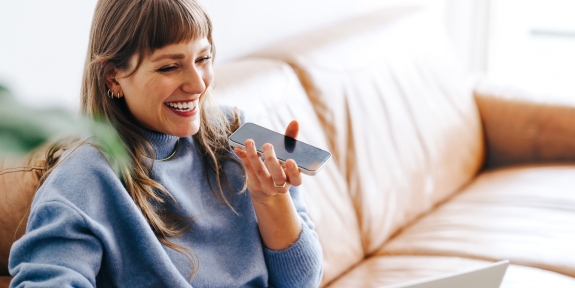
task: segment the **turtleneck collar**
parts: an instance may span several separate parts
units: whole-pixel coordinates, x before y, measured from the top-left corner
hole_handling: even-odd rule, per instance
[[[155,158],[157,160],[165,159],[174,153],[179,139],[179,137],[177,136],[170,135],[157,132],[145,128],[141,128],[142,135],[147,139],[148,139],[154,148]]]

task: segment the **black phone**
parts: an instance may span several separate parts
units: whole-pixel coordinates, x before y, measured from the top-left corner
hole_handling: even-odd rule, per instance
[[[247,139],[252,139],[259,154],[263,155],[262,147],[264,143],[269,143],[273,145],[276,156],[282,165],[289,159],[293,159],[297,164],[301,172],[307,175],[315,175],[327,160],[331,157],[331,153],[322,149],[313,146],[258,125],[250,122],[244,124],[233,133],[229,138],[229,142],[232,147],[239,147],[245,150],[244,144]]]

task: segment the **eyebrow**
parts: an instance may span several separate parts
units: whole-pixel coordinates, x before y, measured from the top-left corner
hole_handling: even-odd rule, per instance
[[[151,59],[151,62],[156,62],[165,59],[171,59],[175,60],[184,59],[185,57],[185,55],[180,53],[175,53],[177,54],[162,54],[156,57]],[[211,45],[207,45],[206,47],[202,48],[199,54],[203,53],[211,49]]]
[[[165,59],[175,59],[173,60],[182,59],[186,57],[182,54],[161,54],[163,55],[159,55],[159,56],[152,59],[151,60],[152,62],[156,62]]]

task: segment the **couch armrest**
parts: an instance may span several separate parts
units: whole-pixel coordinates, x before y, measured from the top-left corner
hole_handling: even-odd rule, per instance
[[[500,86],[490,83],[482,83],[474,90],[475,97],[483,124],[486,142],[487,154],[486,164],[488,169],[508,165],[547,162],[575,162],[575,102],[569,103],[550,103],[537,96],[516,88]]]
[[[8,276],[0,276],[0,288],[8,288],[12,277]]]
[[[9,276],[8,269],[8,261],[11,245],[24,234],[26,226],[30,206],[39,183],[39,181],[45,170],[46,160],[45,156],[47,147],[49,146],[45,145],[30,153],[22,156],[9,156],[0,154],[0,263],[0,288],[4,287],[3,285],[9,283],[9,279],[3,276]]]

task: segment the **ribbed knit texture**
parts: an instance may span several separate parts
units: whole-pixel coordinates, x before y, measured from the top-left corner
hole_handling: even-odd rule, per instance
[[[305,283],[313,283],[309,277],[312,276],[308,271],[314,271],[323,264],[321,262],[322,256],[321,250],[311,250],[309,254],[302,255],[301,251],[308,249],[305,247],[312,247],[317,244],[313,243],[316,238],[308,234],[314,233],[309,229],[303,229],[298,241],[293,245],[284,250],[278,251],[266,249],[266,260],[272,284],[276,287],[313,287]],[[293,271],[290,273],[285,273],[285,271]]]
[[[161,160],[167,158],[175,152],[175,149],[177,149],[179,137],[171,135],[160,133],[146,129],[142,128],[141,127],[140,131],[143,136],[150,140],[150,142],[154,144],[153,147],[154,147],[155,159]]]
[[[9,262],[10,272],[14,277],[10,287],[25,287],[32,284],[45,287],[190,287],[191,264],[183,255],[160,244],[151,229],[116,175],[99,152],[91,146],[85,145],[75,151],[57,167],[37,193],[33,202],[27,228],[27,233],[13,245]],[[168,201],[166,207],[171,213],[195,220],[183,236],[172,240],[191,249],[199,260],[199,266],[191,284],[195,287],[314,287],[320,283],[322,265],[321,248],[312,224],[307,216],[305,205],[298,189],[294,187],[289,191],[302,221],[302,231],[297,241],[286,249],[277,252],[263,247],[249,192],[238,194],[243,184],[243,173],[239,165],[229,160],[223,166],[235,194],[231,203],[238,214],[216,200],[207,183],[207,175],[215,185],[214,173],[206,171],[202,155],[191,137],[179,139],[175,137],[146,130],[142,132],[153,143],[157,159],[163,159],[171,155],[177,145],[176,154],[167,161],[155,161],[151,176],[162,184],[175,198],[177,202]]]

